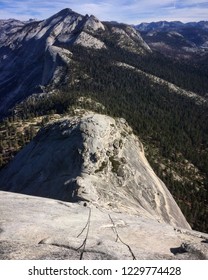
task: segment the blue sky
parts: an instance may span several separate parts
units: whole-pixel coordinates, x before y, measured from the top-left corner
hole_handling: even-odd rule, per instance
[[[165,20],[171,21],[174,20],[179,20],[184,22],[193,21],[208,20],[208,1],[202,0],[96,0],[78,0],[74,1],[68,0],[38,0],[34,1],[30,0],[0,0],[0,19],[13,18],[24,20],[31,18],[43,19],[47,18],[65,8],[69,8],[81,14],[93,14],[101,20],[111,21],[112,20],[132,24],[136,24],[141,22],[145,22]]]

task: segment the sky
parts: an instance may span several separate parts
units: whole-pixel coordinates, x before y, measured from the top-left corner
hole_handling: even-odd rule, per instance
[[[138,24],[142,22],[148,22],[165,20],[170,21],[178,21],[187,22],[204,20],[208,20],[208,1],[204,0],[77,0],[73,1],[69,0],[38,0],[34,1],[30,0],[0,0],[0,19],[4,19],[13,18],[22,20],[26,20],[33,18],[40,20],[45,19],[65,8],[70,8],[76,12],[85,15],[85,14],[94,15],[101,21],[114,21],[132,24]]]

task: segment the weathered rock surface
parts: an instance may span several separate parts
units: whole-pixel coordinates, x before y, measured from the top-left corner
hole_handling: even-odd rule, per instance
[[[0,172],[0,259],[147,259],[208,259],[208,235],[192,231],[171,195],[165,186],[155,174],[145,158],[142,145],[124,119],[116,119],[103,115],[78,110],[75,117],[66,117],[56,122],[52,122],[40,131],[33,141],[24,148],[5,169]]]
[[[193,231],[174,227],[164,223],[160,223],[153,219],[136,215],[114,212],[111,210],[106,210],[89,203],[84,208],[84,202],[76,203],[63,202],[56,200],[0,191],[0,259],[80,259],[82,254],[82,259],[149,259],[208,259],[208,243],[206,243],[208,235]],[[83,242],[86,238],[86,244]]]
[[[0,189],[4,190],[74,202],[82,201],[86,201],[100,208],[122,213],[127,213],[151,219],[158,222],[165,222],[172,225],[190,229],[190,227],[173,198],[161,180],[157,177],[147,161],[145,157],[142,145],[138,138],[133,134],[131,129],[124,119],[114,119],[110,117],[93,113],[85,113],[83,116],[63,119],[55,123],[51,123],[41,130],[34,140],[21,151],[18,154],[8,166],[0,172]]]

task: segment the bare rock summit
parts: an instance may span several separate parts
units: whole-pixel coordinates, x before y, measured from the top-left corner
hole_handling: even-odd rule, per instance
[[[190,227],[170,193],[164,184],[155,174],[145,157],[142,144],[124,119],[114,119],[108,116],[91,113],[86,113],[82,116],[66,117],[56,122],[49,123],[46,127],[42,129],[34,139],[21,151],[18,154],[9,165],[0,172],[0,188],[7,191],[16,192],[32,195],[57,199],[64,201],[73,202],[85,201],[95,206],[119,212],[123,212],[153,219],[159,222],[165,222],[172,225],[190,229]]]
[[[176,203],[164,184],[155,174],[145,157],[142,144],[124,119],[116,119],[103,115],[77,110],[75,117],[68,117],[48,123],[27,146],[20,151],[10,164],[0,172],[0,259],[137,259],[208,259],[207,234],[193,231],[187,222]]]

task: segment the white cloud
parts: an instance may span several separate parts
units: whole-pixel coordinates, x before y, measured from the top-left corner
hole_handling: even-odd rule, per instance
[[[81,14],[93,14],[101,20],[113,20],[121,22],[131,23],[135,24],[144,21],[174,20],[191,21],[206,20],[208,13],[208,1],[202,0],[127,0],[82,0],[73,1],[69,0],[38,0],[34,1],[30,0],[1,0],[0,5],[0,18],[8,18],[27,19],[32,17],[42,19],[44,19],[56,13],[62,9],[68,7]]]

